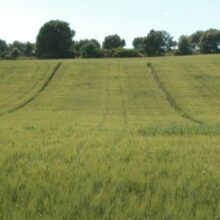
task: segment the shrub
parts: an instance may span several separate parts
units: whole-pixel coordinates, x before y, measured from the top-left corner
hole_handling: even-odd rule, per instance
[[[132,49],[128,49],[118,48],[113,50],[112,49],[112,53],[111,56],[114,57],[123,57],[121,58],[125,57],[123,58],[130,57],[143,57],[143,56],[138,50]]]
[[[102,50],[96,47],[98,46],[96,45],[92,42],[90,42],[82,46],[81,51],[80,50],[81,57],[86,58],[99,58],[104,57],[104,54]]]

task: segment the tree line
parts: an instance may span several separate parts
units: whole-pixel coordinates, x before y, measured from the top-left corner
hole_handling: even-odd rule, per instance
[[[70,28],[70,25],[66,22],[58,20],[53,20],[44,24],[41,28],[39,32],[35,43],[28,42],[24,43],[16,41],[11,44],[7,44],[6,41],[0,39],[0,59],[16,59],[19,57],[36,57],[42,59],[73,58],[79,57],[86,58],[118,57],[135,57],[154,56],[177,55],[208,54],[220,53],[220,31],[216,29],[211,29],[204,31],[198,31],[188,36],[186,35],[182,35],[177,42],[168,32],[161,30],[151,30],[146,36],[136,37],[133,41],[133,49],[125,49],[126,41],[117,34],[106,36],[102,45],[95,39],[87,39],[76,41],[74,38],[76,32]]]
[[[20,56],[27,57],[34,57],[35,55],[35,47],[36,45],[32,43],[28,42],[24,43],[23,42],[15,41],[11,44],[7,44],[6,41],[0,39],[0,58],[5,59],[16,59]]]

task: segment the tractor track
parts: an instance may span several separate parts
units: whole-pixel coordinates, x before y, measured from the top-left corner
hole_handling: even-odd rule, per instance
[[[36,99],[48,86],[56,74],[57,72],[60,68],[62,64],[61,62],[57,64],[52,72],[44,83],[38,91],[31,97],[22,103],[15,107],[8,110],[4,112],[0,113],[0,117],[5,115],[11,113],[15,112],[23,108],[30,103]]]
[[[105,99],[106,101],[106,105],[102,116],[100,121],[93,127],[89,130],[89,132],[85,134],[81,140],[79,140],[77,146],[79,147],[80,145],[82,149],[85,146],[89,139],[92,139],[97,133],[99,131],[103,129],[103,126],[107,118],[109,113],[109,109],[110,93],[110,77],[109,79],[110,64],[109,64],[106,78],[107,84],[106,91],[106,95]]]
[[[119,67],[118,65],[118,71],[120,78],[120,89],[122,96],[122,105],[123,115],[124,125],[126,129],[128,125],[127,115],[126,106],[125,95],[124,80],[122,73],[122,69],[120,72]]]
[[[109,77],[110,65],[109,63],[108,67],[107,76],[107,80],[106,95],[106,105],[105,110],[103,116],[101,120],[97,125],[95,128],[96,130],[102,127],[109,113],[109,109],[110,93],[110,87],[109,82],[110,84],[109,80],[110,81]]]
[[[153,68],[151,64],[152,63],[147,63],[147,69],[150,74],[151,74],[154,81],[158,87],[159,89],[166,99],[166,100],[172,109],[180,116],[192,122],[197,124],[201,125],[205,124],[203,122],[192,117],[182,109],[181,109],[172,97],[166,88],[160,80],[159,77],[156,72]]]

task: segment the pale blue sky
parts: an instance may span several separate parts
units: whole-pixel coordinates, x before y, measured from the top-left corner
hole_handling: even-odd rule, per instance
[[[151,29],[166,30],[177,39],[182,34],[190,34],[197,30],[204,30],[210,28],[215,28],[220,29],[220,0],[107,0],[27,0],[1,0],[0,7],[0,38],[10,42],[17,40],[34,42],[40,27],[46,22],[52,19],[59,19],[69,22],[72,29],[76,31],[75,39],[95,38],[102,42],[106,35],[118,33],[117,34],[126,39],[127,45],[129,48],[134,37],[146,35]]]

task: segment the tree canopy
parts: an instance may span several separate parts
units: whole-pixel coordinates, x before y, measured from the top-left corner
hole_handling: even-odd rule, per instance
[[[6,42],[6,41],[0,39],[0,57],[4,57],[5,54],[8,48],[8,46]]]
[[[203,31],[196,31],[196,32],[189,36],[190,43],[193,50],[194,51],[196,52],[200,50],[200,44],[202,36],[204,33]]]
[[[203,33],[202,37],[201,35],[200,44],[200,49],[202,53],[216,53],[220,51],[220,31],[215,29],[210,29]]]
[[[36,48],[37,56],[40,58],[66,58],[71,57],[72,44],[72,40],[75,34],[75,31],[70,28],[68,23],[63,21],[57,20],[52,20],[43,25],[39,32],[38,36],[37,37]]]
[[[185,35],[183,35],[179,38],[178,47],[178,54],[181,55],[188,55],[192,53],[192,48],[191,46],[189,37]]]
[[[138,50],[142,50],[144,45],[144,42],[146,38],[144,37],[137,37],[133,40],[132,44],[134,48]]]
[[[110,49],[121,48],[125,47],[126,43],[124,39],[123,38],[122,40],[120,36],[116,34],[117,35],[110,35],[106,37],[105,38],[103,44],[103,48],[106,49]]]
[[[169,33],[165,31],[159,31],[151,30],[148,34],[143,43],[143,48],[146,54],[150,56],[155,56],[162,55],[166,52],[171,50],[172,44],[172,39],[173,39]]]

